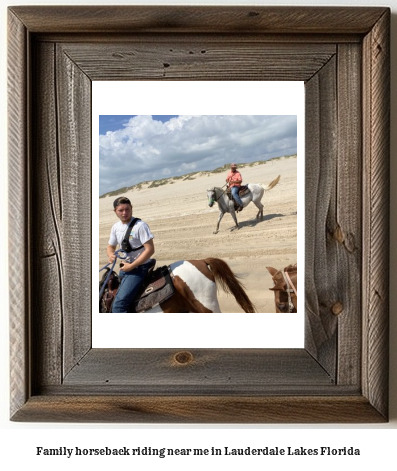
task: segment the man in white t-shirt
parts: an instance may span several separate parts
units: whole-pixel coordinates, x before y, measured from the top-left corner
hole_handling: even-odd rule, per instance
[[[133,312],[131,305],[138,293],[151,265],[150,260],[155,251],[153,240],[153,236],[148,225],[140,219],[135,222],[132,228],[127,243],[127,257],[120,265],[121,269],[119,274],[121,281],[119,288],[112,307],[112,312],[117,313],[122,313]],[[112,228],[107,248],[107,253],[110,263],[114,263],[117,246],[121,247],[130,223],[133,219],[132,214],[132,205],[129,199],[124,197],[119,197],[113,202],[114,211],[119,220]]]

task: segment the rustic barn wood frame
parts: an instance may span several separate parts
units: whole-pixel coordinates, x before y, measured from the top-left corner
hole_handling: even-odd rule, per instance
[[[290,7],[165,7],[94,6],[20,7],[8,9],[9,57],[9,128],[10,264],[11,420],[49,422],[247,423],[331,423],[382,422],[388,420],[388,330],[389,34],[390,12],[388,8]],[[91,349],[91,257],[88,245],[91,237],[91,83],[97,80],[304,80],[306,103],[306,224],[305,349],[191,349],[183,341],[173,349]]]

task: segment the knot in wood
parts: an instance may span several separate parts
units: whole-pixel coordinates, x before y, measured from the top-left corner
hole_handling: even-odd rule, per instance
[[[342,303],[341,302],[337,302],[332,305],[331,310],[334,315],[339,316],[342,312],[344,308]]]
[[[179,364],[187,364],[192,362],[194,357],[193,356],[190,352],[186,351],[183,351],[176,354],[175,353],[174,360]]]
[[[335,239],[341,244],[343,243],[345,238],[342,228],[338,225],[335,230],[333,235],[334,239]]]

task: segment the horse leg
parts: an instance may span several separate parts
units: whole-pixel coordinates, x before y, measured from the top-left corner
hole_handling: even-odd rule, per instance
[[[263,220],[263,211],[264,207],[261,201],[253,201],[256,206],[258,209],[259,210],[257,214],[256,219],[260,220],[259,219]]]
[[[237,230],[239,229],[239,225],[238,223],[236,214],[234,208],[234,204],[233,207],[230,208],[230,213],[235,223],[235,227],[230,230],[232,231]]]
[[[224,212],[220,211],[217,224],[215,231],[212,233],[217,234],[219,230],[220,223],[224,215]]]

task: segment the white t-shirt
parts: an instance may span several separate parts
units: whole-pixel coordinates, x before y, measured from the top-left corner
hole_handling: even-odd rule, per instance
[[[154,238],[153,234],[151,232],[149,227],[146,223],[140,220],[135,223],[132,229],[129,239],[130,244],[132,248],[136,248],[141,246],[150,240]],[[126,232],[128,228],[129,224],[125,224],[119,221],[112,226],[108,244],[117,247],[117,245],[121,246],[123,240]],[[144,250],[143,246],[141,249],[134,251],[128,252],[126,261],[133,262]]]

